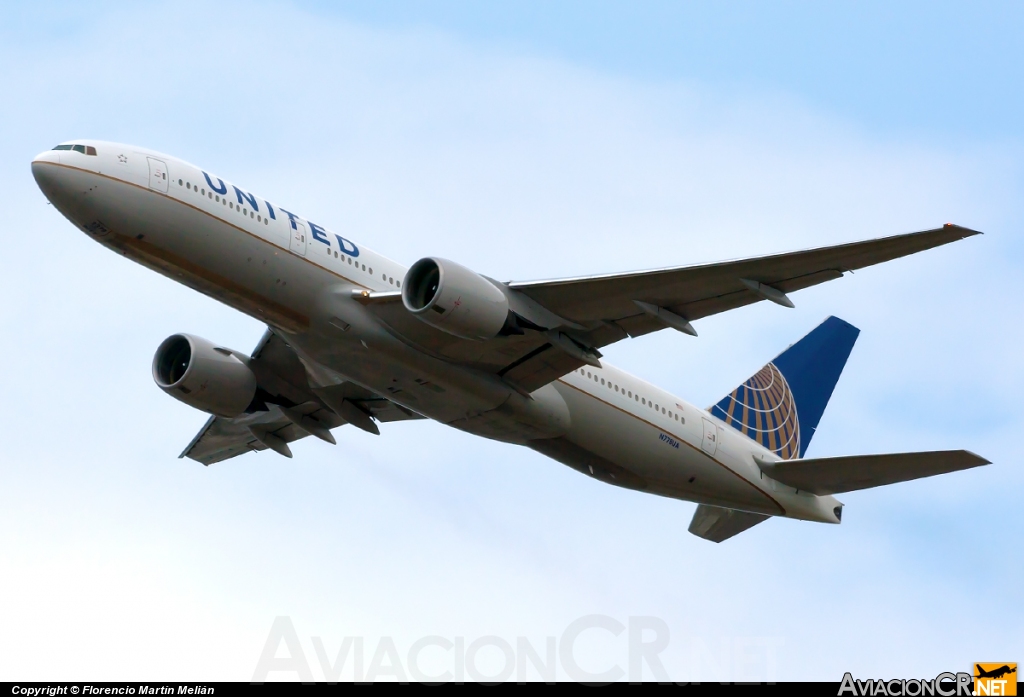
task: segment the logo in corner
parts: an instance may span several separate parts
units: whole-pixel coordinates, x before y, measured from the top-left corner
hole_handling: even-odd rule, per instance
[[[974,688],[973,695],[978,696],[982,695],[1013,696],[1017,695],[1017,663],[974,663],[973,668]]]

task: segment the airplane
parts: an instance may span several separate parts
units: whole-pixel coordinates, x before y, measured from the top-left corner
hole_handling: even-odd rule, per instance
[[[761,301],[793,308],[790,294],[859,269],[980,234],[956,225],[841,245],[725,262],[539,281],[499,282],[448,259],[427,256],[407,268],[350,239],[180,159],[132,145],[75,139],[35,156],[30,167],[41,192],[65,218],[105,247],[267,324],[267,332],[249,355],[186,332],[172,335],[157,348],[151,369],[156,384],[169,395],[211,416],[181,455],[208,466],[245,453],[269,450],[291,458],[290,443],[310,435],[333,444],[332,430],[345,424],[379,435],[378,424],[428,418],[474,435],[530,448],[600,482],[698,504],[688,531],[718,543],[775,516],[838,525],[844,506],[834,495],[985,465],[990,462],[966,450],[818,458],[804,456],[860,330],[832,316],[711,407],[702,409],[602,361],[603,346],[668,328],[696,337],[695,320]]]
[[[980,664],[975,664],[977,672],[974,677],[979,678],[987,678],[998,679],[1003,677],[1006,675],[1016,672],[1016,667],[1011,668],[1009,665],[1004,665],[990,671],[986,671],[982,669]]]

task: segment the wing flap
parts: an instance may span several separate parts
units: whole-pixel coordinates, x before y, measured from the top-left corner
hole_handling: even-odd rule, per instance
[[[206,465],[217,463],[248,452],[256,452],[268,449],[250,431],[250,427],[262,429],[288,443],[303,439],[309,434],[286,417],[276,405],[268,405],[268,411],[242,415],[231,419],[212,416],[180,456],[189,458]],[[378,422],[389,422],[424,418],[388,400],[371,393],[369,397],[351,400],[374,417]],[[295,407],[296,411],[319,422],[329,429],[344,425],[344,421],[330,410],[312,402]],[[353,385],[353,393],[367,392],[362,388]]]
[[[743,532],[771,517],[763,515],[703,504],[699,504],[691,521],[688,531],[697,536],[713,542],[719,543]]]
[[[962,470],[989,464],[988,460],[966,450],[943,451],[855,456],[793,460],[770,463],[758,460],[757,464],[766,475],[786,485],[819,495],[836,494],[876,487]]]
[[[262,419],[253,418],[231,419],[215,416],[211,417],[193,440],[178,457],[187,457],[207,466],[249,452],[257,452],[267,448],[249,432],[249,425],[266,427],[267,431],[289,442],[283,435],[277,432],[284,424],[284,417],[279,415],[280,421],[276,423],[267,413]]]

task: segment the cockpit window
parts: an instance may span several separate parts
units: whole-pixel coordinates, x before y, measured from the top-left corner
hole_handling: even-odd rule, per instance
[[[76,144],[62,144],[53,148],[53,150],[71,150],[91,156],[96,156],[97,152],[95,147]]]

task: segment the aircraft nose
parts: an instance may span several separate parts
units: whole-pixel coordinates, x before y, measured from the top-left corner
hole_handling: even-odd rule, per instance
[[[34,157],[32,161],[33,168],[34,170],[37,163],[59,163],[59,152],[51,149],[43,152]]]
[[[39,187],[48,199],[53,202],[55,197],[60,196],[62,189],[60,161],[58,152],[51,150],[39,154],[31,161],[31,168],[33,176]]]

